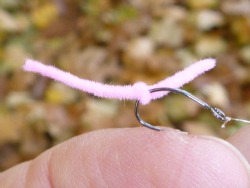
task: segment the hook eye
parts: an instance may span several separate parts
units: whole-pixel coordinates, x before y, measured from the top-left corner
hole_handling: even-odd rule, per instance
[[[224,122],[227,122],[231,120],[231,118],[225,115],[225,113],[221,110],[217,108],[213,107],[212,106],[210,110],[214,116],[218,119]]]

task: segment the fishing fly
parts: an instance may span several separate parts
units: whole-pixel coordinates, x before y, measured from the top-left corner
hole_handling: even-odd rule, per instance
[[[177,89],[188,83],[198,76],[211,69],[215,66],[216,62],[215,59],[207,58],[209,59],[200,60],[181,71],[178,72],[172,76],[168,77],[161,81],[157,83],[152,85],[148,85],[143,82],[138,82],[132,85],[123,85],[125,86],[103,84],[103,83],[92,81],[85,79],[80,78],[68,72],[66,72],[55,67],[50,65],[46,65],[34,60],[27,59],[23,67],[24,71],[36,73],[49,78],[53,79],[62,83],[68,86],[91,94],[98,97],[110,99],[129,100],[136,100],[135,107],[135,115],[137,119],[142,125],[146,127],[158,131],[163,129],[152,125],[142,120],[139,114],[139,103],[143,105],[149,104],[151,100],[153,100],[164,97],[166,95],[170,92],[178,93],[183,95],[193,100],[211,112],[215,117],[223,122],[222,127],[224,127],[230,121],[238,121],[246,123],[250,123],[250,121],[242,119],[233,118],[225,115],[223,111],[217,108],[211,106],[206,103],[188,92],[184,90]]]

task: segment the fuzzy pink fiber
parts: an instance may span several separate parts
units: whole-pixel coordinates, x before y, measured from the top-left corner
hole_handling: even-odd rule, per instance
[[[169,92],[162,92],[150,93],[150,89],[162,87],[174,88],[178,88],[191,81],[196,77],[213,68],[216,63],[215,59],[210,58],[208,59],[201,60],[193,64],[181,71],[153,85],[148,85],[143,82],[138,82],[132,85],[126,85],[122,86],[116,85],[109,85],[101,83],[80,78],[68,72],[63,71],[55,67],[49,65],[45,65],[35,60],[27,59],[23,66],[23,70],[40,74],[41,75],[53,79],[71,87],[94,95],[95,96],[103,98],[126,100],[139,100],[141,104],[145,105],[149,103],[152,99],[156,99],[164,96]]]

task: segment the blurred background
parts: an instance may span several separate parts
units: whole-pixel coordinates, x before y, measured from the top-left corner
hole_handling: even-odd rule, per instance
[[[103,100],[70,88],[59,83],[32,73],[23,72],[21,68],[26,58],[32,58],[57,67],[83,78],[109,84],[132,84],[137,81],[142,81],[151,84],[169,76],[200,59],[210,57],[217,58],[217,66],[211,71],[199,77],[183,88],[212,105],[220,108],[229,116],[250,119],[250,0],[115,0],[32,0],[0,0],[0,172],[25,160],[32,159],[47,149],[74,136],[94,130],[109,128],[135,127],[140,126],[134,115],[134,101]],[[172,94],[141,108],[140,112],[143,119],[155,125],[162,125],[186,131],[192,134],[211,135],[222,138],[226,138],[244,125],[236,122],[229,123],[225,129],[220,128],[222,123],[213,117],[209,112],[187,98],[177,94]]]

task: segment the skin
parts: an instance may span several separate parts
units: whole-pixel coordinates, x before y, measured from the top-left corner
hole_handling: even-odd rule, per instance
[[[91,132],[71,139],[48,150],[33,160],[18,165],[0,174],[0,181],[1,187],[11,188],[32,187],[61,187],[59,188],[76,187],[103,187],[136,188],[141,187],[145,188],[152,187],[162,188],[171,187],[188,187],[224,188],[236,187],[245,188],[250,187],[250,170],[249,166],[250,156],[250,127],[246,126],[228,140],[228,142],[213,137],[189,135],[180,131],[167,128],[162,131],[154,131],[144,128],[110,129]]]

